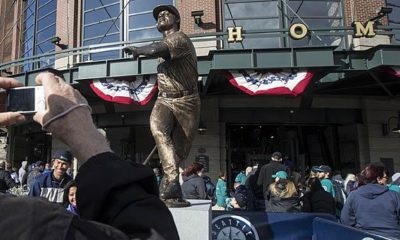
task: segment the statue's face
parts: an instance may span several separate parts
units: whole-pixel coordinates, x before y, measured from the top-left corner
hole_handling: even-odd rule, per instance
[[[173,28],[174,25],[178,23],[176,22],[180,20],[175,18],[177,17],[172,13],[167,10],[163,10],[158,14],[157,23],[157,29],[160,31],[165,31]]]

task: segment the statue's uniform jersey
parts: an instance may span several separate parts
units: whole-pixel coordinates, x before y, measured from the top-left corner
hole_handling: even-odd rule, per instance
[[[158,86],[159,92],[157,100],[153,108],[150,119],[150,127],[157,146],[159,156],[162,163],[164,174],[163,181],[171,182],[178,179],[178,167],[180,162],[186,159],[191,147],[193,139],[199,124],[200,108],[200,99],[197,87],[198,82],[197,59],[194,46],[189,38],[182,31],[177,31],[164,37],[162,42],[168,46],[170,59],[164,59],[160,58],[160,62],[157,68],[158,74]],[[162,181],[161,186],[165,185]]]
[[[166,61],[160,57],[160,63],[157,68],[158,74],[158,89],[162,92],[177,92],[187,90],[197,92],[197,84],[198,78],[197,65],[197,61],[195,49],[190,39],[181,31],[176,32],[166,36],[163,41],[168,47],[171,59]]]

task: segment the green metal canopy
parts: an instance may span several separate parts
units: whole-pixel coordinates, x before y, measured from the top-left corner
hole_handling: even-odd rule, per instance
[[[234,94],[239,92],[230,87],[223,73],[227,70],[256,70],[279,69],[291,70],[306,69],[319,72],[312,81],[318,85],[311,88],[317,94],[336,94],[387,95],[391,96],[399,94],[400,88],[400,79],[388,75],[378,70],[382,67],[389,66],[400,66],[400,45],[380,45],[364,51],[335,50],[333,46],[321,47],[279,48],[270,49],[222,50],[211,51],[208,56],[198,58],[198,67],[201,78],[202,94]],[[83,83],[89,80],[98,79],[117,78],[132,79],[136,76],[152,74],[156,74],[157,64],[157,59],[140,58],[136,59],[124,58],[112,60],[80,63],[68,69],[59,72],[70,84]],[[34,80],[38,73],[46,70],[41,69],[13,76],[27,85],[35,85]]]

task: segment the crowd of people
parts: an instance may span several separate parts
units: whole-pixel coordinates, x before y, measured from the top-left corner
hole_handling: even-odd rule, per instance
[[[382,164],[376,163],[370,163],[360,174],[348,174],[344,180],[339,172],[335,172],[327,165],[313,166],[304,181],[288,164],[282,164],[282,155],[279,151],[271,154],[271,161],[263,166],[248,166],[235,177],[232,189],[228,189],[226,176],[225,172],[221,172],[215,185],[211,182],[210,178],[204,175],[204,166],[196,162],[187,167],[181,174],[182,178],[182,192],[185,199],[213,199],[213,210],[234,211],[299,212],[325,213],[335,216],[343,224],[364,230],[368,232],[391,238],[400,238],[400,173],[396,173],[390,178],[388,172]],[[117,178],[110,186],[104,185],[105,189],[110,195],[113,184],[118,186],[125,185],[129,181],[131,173],[125,170],[128,161],[119,162],[120,166],[114,166],[100,170],[95,167],[96,163],[88,162],[91,167],[87,168],[85,163],[75,181],[68,173],[74,157],[70,151],[60,150],[53,153],[51,167],[46,163],[39,161],[31,165],[24,159],[18,171],[11,168],[8,162],[0,161],[0,192],[4,193],[8,190],[18,188],[27,189],[30,197],[40,197],[50,203],[54,203],[75,216],[82,216],[90,219],[109,224],[128,234],[132,234],[125,226],[127,218],[123,217],[116,222],[109,220],[108,212],[103,217],[98,211],[106,210],[116,214],[114,207],[104,209],[104,202],[94,210],[90,199],[95,200],[97,196],[93,187],[98,186],[97,181],[102,181],[103,175],[111,171],[121,177],[122,181]],[[163,214],[163,218],[171,222],[169,226],[161,227],[149,222],[145,223],[146,227],[152,226],[163,236],[176,236],[176,228],[170,215],[163,204],[158,198],[157,191],[157,183],[161,183],[162,175],[159,169],[149,172],[138,166],[134,166],[131,170],[142,176],[139,185],[153,194],[142,193],[151,201],[145,213],[159,211]],[[106,165],[120,160],[113,154],[106,152],[107,157],[95,155],[95,159]],[[124,209],[125,202],[130,200],[123,190],[121,199],[111,197]],[[75,146],[75,150],[81,158],[86,152]],[[137,205],[130,210],[133,215],[138,209]],[[138,191],[136,181],[132,179],[134,188]],[[99,196],[107,201],[103,191]],[[142,224],[137,222],[130,226],[139,226]],[[95,138],[102,138],[106,145],[106,140],[100,135]],[[101,151],[107,151],[108,145]],[[88,197],[88,193],[95,194]],[[153,233],[145,231],[147,235]],[[141,229],[134,234],[145,230]],[[88,187],[85,183],[90,183]]]
[[[400,239],[400,173],[396,173],[390,178],[387,170],[382,163],[369,163],[362,172],[356,175],[349,172],[344,180],[339,171],[334,172],[330,166],[325,165],[313,166],[304,178],[298,177],[298,173],[288,164],[282,163],[282,155],[279,151],[272,154],[270,162],[260,167],[256,166],[249,166],[235,176],[232,189],[228,189],[225,173],[221,172],[215,185],[213,194],[210,195],[205,179],[207,179],[203,172],[203,167],[200,163],[194,162],[182,172],[183,178],[182,191],[186,199],[213,199],[213,210],[228,211],[254,211],[277,212],[303,212],[329,214],[336,217],[338,221],[345,225],[354,227],[373,234],[396,239]]]

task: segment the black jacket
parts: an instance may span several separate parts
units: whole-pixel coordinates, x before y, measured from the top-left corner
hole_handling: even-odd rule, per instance
[[[107,240],[150,239],[154,240],[179,239],[176,227],[171,214],[165,205],[160,201],[153,171],[148,167],[121,160],[114,154],[109,152],[97,155],[89,159],[80,169],[76,179],[77,187],[77,203],[81,218],[69,213],[62,207],[40,198],[18,197],[11,197],[0,193],[0,216],[9,220],[0,222],[1,239],[39,240],[86,240],[90,239],[97,240]]]
[[[151,235],[150,230],[153,229],[159,233],[167,240],[179,239],[178,233],[171,213],[165,205],[159,198],[158,193],[158,188],[154,174],[151,168],[135,163],[122,160],[112,153],[102,153],[91,158],[79,169],[79,173],[75,180],[77,184],[77,204],[81,217],[110,225],[117,228],[125,233],[129,236],[141,239],[145,239]]]
[[[300,212],[301,208],[300,202],[297,193],[296,193],[290,197],[284,198],[278,196],[273,193],[272,191],[268,190],[267,194],[268,198],[267,197],[268,202],[266,206],[266,212]],[[286,183],[282,182],[283,183],[276,183],[275,187],[282,189],[282,190],[286,188]]]
[[[307,192],[302,198],[303,206],[302,211],[305,212],[322,213],[326,213],[334,215],[336,214],[335,205],[335,201],[331,194],[327,192],[322,188],[314,192]]]
[[[13,179],[11,178],[10,173],[4,170],[5,169],[0,169],[0,192],[4,192],[10,188],[17,186],[17,185]]]
[[[266,212],[300,212],[301,207],[300,205],[299,198],[296,196],[288,198],[281,198],[277,196],[272,195],[270,198],[266,207]]]
[[[263,166],[262,166],[257,182],[258,185],[262,185],[263,188],[264,198],[267,199],[268,189],[269,185],[275,181],[272,177],[276,172],[281,171],[287,171],[287,167],[282,164],[279,162],[275,161],[271,161],[271,162]]]

